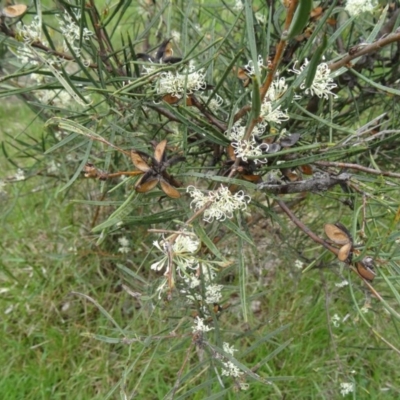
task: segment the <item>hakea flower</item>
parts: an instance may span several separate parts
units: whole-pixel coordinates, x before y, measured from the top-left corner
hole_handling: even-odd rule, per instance
[[[243,191],[237,192],[233,195],[228,188],[222,185],[217,191],[211,191],[206,195],[193,186],[188,186],[187,191],[193,199],[189,206],[197,211],[207,204],[210,203],[209,207],[203,212],[203,219],[208,222],[215,220],[223,221],[227,218],[232,218],[234,210],[245,210],[248,204],[251,200],[250,196],[245,195]]]
[[[344,397],[348,394],[354,392],[355,387],[354,383],[343,382],[341,383],[340,384],[340,392],[343,397]]]
[[[248,64],[245,65],[244,69],[248,75],[254,75],[255,73],[255,69],[254,64],[252,60],[249,60]],[[261,55],[258,55],[257,63],[259,68],[260,69],[263,65],[263,59]]]
[[[281,77],[282,78],[275,79],[271,84],[267,92],[266,97],[270,101],[275,101],[282,97],[285,92],[287,91],[288,87],[285,78]]]
[[[221,96],[220,96],[217,94],[215,94],[212,99],[209,100],[209,97],[202,95],[199,96],[199,97],[206,105],[208,102],[208,107],[211,111],[215,113],[220,110],[221,107],[224,102],[224,101]]]
[[[125,254],[130,252],[130,245],[129,240],[125,237],[121,237],[117,239],[119,240],[118,241],[120,245],[120,247],[118,248],[118,252]]]
[[[17,181],[22,181],[26,179],[26,177],[24,171],[22,169],[18,168],[17,172],[14,177],[14,180]]]
[[[223,376],[231,376],[235,378],[239,378],[243,373],[237,366],[230,361],[225,361],[223,362],[222,363],[223,367],[221,372]],[[223,344],[223,349],[225,353],[231,356],[233,356],[237,349],[225,342]]]
[[[306,89],[304,81],[299,88],[304,89],[306,94],[317,95],[318,97],[328,99],[331,94],[334,98],[339,97],[330,90],[335,89],[337,86],[330,77],[330,71],[329,67],[327,63],[322,63],[318,65],[314,79],[310,87]],[[300,75],[305,69],[309,63],[308,59],[306,58],[303,64],[300,68],[300,70],[296,70],[294,66],[291,71],[298,75]]]
[[[289,115],[285,112],[281,110],[281,106],[274,107],[273,102],[264,100],[261,106],[260,119],[261,121],[257,124],[256,129],[259,135],[263,133],[267,125],[271,123],[280,124],[285,121],[289,120]]]
[[[208,305],[209,304],[219,303],[222,297],[221,289],[222,290],[224,285],[212,284],[207,286],[206,285],[205,301]]]
[[[188,67],[183,70],[182,73],[169,71],[161,73],[157,83],[157,93],[161,95],[169,95],[178,99],[181,99],[186,94],[192,94],[197,91],[206,89],[207,85],[205,78],[204,69],[197,70],[193,63],[190,63]]]
[[[155,241],[152,243],[157,249],[163,253],[163,257],[151,265],[151,269],[158,271],[162,269],[168,262],[169,256],[172,255],[172,259],[177,268],[177,270],[181,277],[186,277],[190,271],[197,270],[199,265],[198,261],[193,256],[199,249],[201,243],[197,236],[194,233],[184,230],[178,236],[172,245],[167,240]],[[168,268],[164,275],[168,275]]]
[[[215,328],[213,327],[211,327],[205,324],[203,319],[197,316],[194,321],[194,326],[192,327],[193,333],[204,332],[208,332],[213,329]]]
[[[244,5],[242,1],[243,0],[235,0],[235,3],[232,8],[233,8],[234,11],[239,12],[243,10],[244,9]]]
[[[231,128],[224,133],[227,138],[231,141],[237,141],[241,140],[244,136],[246,128],[243,124],[242,126],[242,120],[238,120],[233,124]]]
[[[234,150],[234,154],[239,157],[246,163],[249,157],[261,157],[264,153],[262,152],[269,148],[267,144],[263,144],[263,147],[257,144],[253,137],[251,140],[241,140],[234,142],[231,144]],[[254,158],[253,160],[255,164],[259,163],[266,163],[267,159]]]
[[[41,39],[42,31],[41,22],[39,16],[35,16],[32,21],[30,25],[22,25],[22,22],[18,22],[16,25],[16,33],[17,37],[21,37],[25,43],[30,44],[36,42],[42,42]]]
[[[351,16],[356,16],[362,13],[367,12],[371,12],[373,11],[377,4],[375,0],[347,0],[346,4],[345,9],[349,14]]]
[[[63,16],[63,20],[59,19],[59,23],[60,29],[64,39],[63,46],[64,51],[67,52],[69,49],[67,43],[70,45],[74,52],[77,57],[81,57],[81,50],[79,46],[76,45],[78,44],[81,36],[83,40],[89,40],[93,33],[88,28],[84,27],[81,35],[81,30],[79,25],[75,21],[70,14],[64,12]],[[80,11],[75,14],[76,21],[80,21],[81,17]]]

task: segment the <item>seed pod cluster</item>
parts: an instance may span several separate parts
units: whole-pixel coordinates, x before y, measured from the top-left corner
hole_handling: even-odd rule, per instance
[[[351,263],[353,244],[353,239],[349,231],[340,223],[336,223],[334,224],[325,224],[324,229],[327,236],[333,243],[340,246],[337,257],[341,261]],[[355,262],[355,266],[359,275],[366,280],[371,281],[375,278],[376,274],[374,270],[372,257],[367,256],[362,259],[363,260]]]
[[[353,240],[348,230],[340,223],[334,224],[325,224],[324,229],[326,234],[331,241],[336,244],[341,245],[337,256],[340,261],[346,261],[346,260],[350,261],[349,256],[351,259],[351,251],[353,247]]]

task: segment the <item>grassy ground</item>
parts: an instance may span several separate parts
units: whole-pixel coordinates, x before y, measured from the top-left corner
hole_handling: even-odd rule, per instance
[[[0,283],[2,324],[0,362],[3,367],[0,382],[1,397],[5,399],[90,399],[117,398],[134,393],[141,399],[162,399],[173,386],[191,340],[187,337],[146,342],[139,335],[167,336],[180,320],[190,324],[190,315],[178,304],[155,303],[154,309],[145,301],[139,301],[122,290],[122,276],[117,265],[126,263],[127,259],[115,251],[94,246],[89,231],[92,210],[70,200],[82,198],[88,183],[83,181],[68,193],[56,194],[57,185],[47,179],[38,177],[7,186],[8,197],[2,197]],[[303,276],[288,262],[271,263],[278,254],[272,252],[255,254],[249,248],[249,294],[251,309],[248,322],[244,324],[240,306],[230,299],[231,306],[220,316],[221,325],[226,332],[232,331],[232,343],[243,352],[260,339],[265,342],[258,350],[237,358],[250,367],[264,360],[259,372],[263,376],[287,376],[291,379],[265,386],[251,381],[249,390],[236,395],[231,389],[220,398],[319,399],[340,399],[339,386],[341,382],[356,382],[355,399],[396,399],[399,395],[397,380],[398,357],[365,326],[356,309],[349,287],[339,288],[333,284],[341,279],[328,269],[311,271]],[[17,102],[11,102],[3,112],[2,140],[7,140],[7,132],[14,135],[31,122],[32,115]],[[187,398],[202,399],[221,390],[216,382],[209,388],[199,388],[192,395],[187,392],[201,383],[207,375],[207,368],[200,367],[195,375],[183,379],[183,390],[177,392],[177,396],[187,393]],[[395,328],[389,316],[372,299],[371,308],[365,317],[379,333],[388,338],[395,337]],[[146,292],[156,277],[142,272],[143,282],[128,280],[134,289]],[[353,278],[352,286],[357,304],[361,307],[366,299],[359,281]],[[2,176],[11,176],[16,168],[1,157]],[[284,350],[266,362],[264,358],[286,341],[290,342]],[[40,124],[32,124],[25,133],[37,138],[41,131]],[[89,299],[70,292],[77,292],[90,297],[99,304],[115,319],[115,323]],[[332,326],[331,319],[334,313],[347,320],[336,327]],[[193,366],[199,363],[199,353],[192,352],[187,365]],[[257,276],[253,263],[263,266],[267,266]],[[268,338],[268,334],[287,325],[285,329]],[[132,343],[120,343],[123,336]]]

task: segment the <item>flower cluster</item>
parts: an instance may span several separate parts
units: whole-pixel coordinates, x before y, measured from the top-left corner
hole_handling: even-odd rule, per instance
[[[235,155],[240,158],[247,163],[248,157],[254,157],[254,161],[257,165],[258,162],[262,163],[266,163],[268,161],[265,159],[259,159],[263,154],[263,149],[268,149],[268,145],[264,143],[264,147],[262,150],[261,145],[258,145],[253,136],[251,140],[241,140],[232,142],[232,146],[234,150]]]
[[[239,378],[243,373],[233,362],[229,361],[222,362],[223,366],[222,371],[221,371],[223,376],[231,376],[235,378]],[[223,348],[224,352],[232,356],[233,356],[235,351],[238,351],[234,347],[229,345],[228,343],[224,342],[223,344]]]
[[[64,39],[63,44],[63,48],[66,53],[69,49],[67,43],[71,46],[77,58],[81,58],[81,50],[78,44],[81,36],[81,32],[80,28],[70,14],[64,12],[63,19],[59,20],[60,29]],[[94,34],[90,30],[85,27],[82,32],[82,40],[88,40]],[[76,21],[80,21],[81,17],[80,11],[75,14]]]
[[[331,318],[331,321],[334,327],[336,327],[336,328],[340,326],[341,319],[338,314],[334,314]]]
[[[191,94],[199,90],[204,90],[206,86],[204,70],[202,69],[196,70],[195,64],[190,63],[188,67],[181,72],[183,73],[169,71],[160,73],[157,83],[157,94],[164,95],[168,94],[179,99],[183,97],[185,93],[187,94]]]
[[[40,16],[35,16],[32,22],[28,25],[24,25],[20,22],[19,21],[16,25],[16,30],[17,36],[21,37],[26,44],[30,44],[36,42],[42,42],[41,37],[42,32],[41,23],[39,17]]]
[[[151,265],[151,269],[158,271],[162,269],[168,260],[169,252],[173,255],[173,260],[177,267],[177,270],[180,276],[186,276],[188,270],[197,270],[198,263],[192,255],[198,251],[200,245],[200,241],[195,234],[184,230],[176,239],[172,245],[166,240],[161,240],[160,242],[154,241],[153,245],[165,255],[162,258]],[[164,274],[167,275],[169,271],[168,267]]]
[[[255,136],[259,136],[263,134],[266,128],[270,124],[275,124],[279,125],[283,122],[288,120],[289,116],[286,111],[281,111],[281,106],[276,103],[289,88],[284,78],[279,78],[272,82],[272,83],[262,104],[258,122],[249,140],[244,139],[246,129],[242,120],[236,121],[231,128],[225,131],[225,136],[230,140],[236,156],[247,162],[248,158],[252,158],[255,163],[266,163],[267,159],[259,159],[268,150],[269,145],[265,143],[261,145],[257,143]],[[254,73],[254,68],[251,61],[244,67]],[[262,59],[259,55],[259,65],[262,66]]]
[[[234,195],[233,195],[228,188],[222,185],[217,191],[211,191],[206,195],[202,192],[193,186],[188,186],[187,191],[193,199],[189,207],[199,210],[207,204],[210,204],[203,214],[203,219],[208,222],[212,222],[214,220],[223,221],[227,218],[232,218],[234,210],[245,210],[248,204],[251,200],[250,196],[245,195],[243,191],[236,192]]]
[[[288,121],[289,117],[287,113],[281,110],[281,106],[274,106],[273,101],[264,100],[261,106],[261,110],[260,115],[261,122],[258,123],[256,129],[258,134],[263,134],[267,125],[271,123],[280,124],[284,121]]]
[[[246,64],[244,68],[246,72],[250,75],[254,75],[255,73],[255,69],[254,64],[252,60],[249,60],[248,64]],[[258,68],[261,69],[263,66],[263,59],[261,55],[259,55],[257,61]]]
[[[295,268],[296,268],[300,270],[302,270],[304,268],[304,264],[301,260],[297,259],[296,260],[294,264]]]
[[[17,181],[22,181],[26,179],[25,174],[23,170],[19,168],[16,173],[14,177],[14,180]]]
[[[341,383],[340,384],[340,392],[343,397],[350,393],[354,392],[354,383],[343,382]]]
[[[303,82],[300,87],[303,91],[305,88],[305,93],[312,95],[317,95],[318,97],[328,99],[330,94],[331,96],[336,97],[338,96],[331,91],[331,90],[337,87],[337,86],[330,77],[330,70],[328,64],[324,62],[318,65],[313,81],[310,87],[308,88],[305,87],[305,83]],[[299,75],[303,72],[309,63],[307,57],[302,65],[298,71],[294,66],[292,72]]]
[[[129,244],[130,246],[129,240],[125,237],[121,237],[117,239],[121,247],[119,247],[118,252],[125,254],[130,252],[130,249],[131,251]]]
[[[192,328],[193,333],[204,332],[208,332],[213,329],[215,328],[207,325],[205,325],[204,321],[205,320],[197,316],[195,319],[194,324],[194,325]]]
[[[203,102],[208,104],[208,108],[213,112],[215,113],[220,110],[221,107],[224,102],[224,100],[217,94],[215,94],[212,99],[209,99],[209,97],[202,95],[199,96],[199,98],[203,100]]]
[[[339,288],[342,288],[350,284],[349,283],[346,279],[338,283],[335,283],[335,286]]]
[[[373,10],[376,6],[376,1],[374,0],[347,0],[346,7],[345,5],[345,9],[349,14],[351,16],[356,16],[362,13],[367,12],[372,12]]]
[[[243,125],[241,120],[236,122],[236,123],[232,125],[231,129],[227,130],[225,134],[231,142],[232,147],[234,148],[234,152],[236,156],[241,158],[245,163],[249,157],[259,157],[263,155],[263,151],[259,144],[255,140],[254,136],[253,134],[250,140],[245,140],[243,139],[245,132],[245,126]],[[254,160],[255,163],[259,162],[262,163],[267,161],[256,158]],[[265,152],[265,145],[264,150]]]

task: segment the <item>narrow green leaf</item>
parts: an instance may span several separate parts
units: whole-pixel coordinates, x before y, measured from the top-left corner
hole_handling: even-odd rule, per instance
[[[299,0],[299,2],[293,18],[292,22],[290,26],[286,37],[282,38],[286,40],[290,40],[301,33],[308,22],[312,8],[313,2],[312,0]]]
[[[327,46],[327,38],[324,34],[322,43],[317,49],[313,55],[308,65],[308,70],[307,75],[305,81],[305,86],[306,88],[310,88],[314,80],[315,75],[318,67],[324,54],[325,50]]]
[[[197,234],[202,243],[204,243],[211,252],[220,259],[223,260],[224,258],[220,251],[219,250],[212,241],[207,233],[202,226],[198,223],[197,222],[194,226],[195,233]]]
[[[252,246],[256,247],[255,246],[254,242],[251,237],[250,237],[233,222],[229,219],[226,219],[223,223],[227,228],[233,232],[234,232],[235,236],[240,237]]]
[[[248,43],[250,50],[251,57],[253,62],[256,77],[260,77],[260,73],[258,63],[258,53],[257,49],[256,38],[254,30],[254,26],[253,13],[252,4],[253,2],[249,0],[245,0],[244,3],[245,8],[246,24],[246,28]]]
[[[261,101],[259,83],[256,75],[251,77],[252,81],[252,119],[256,121],[259,117],[261,112]]]

